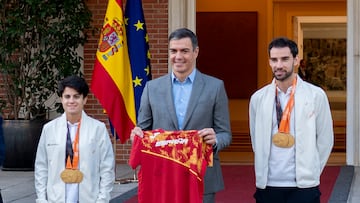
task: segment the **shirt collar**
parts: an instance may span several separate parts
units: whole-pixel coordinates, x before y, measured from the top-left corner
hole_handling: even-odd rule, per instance
[[[291,93],[292,87],[291,85],[287,90],[286,93],[282,92],[279,87],[276,87],[277,89],[278,94],[285,94],[286,95]]]
[[[73,124],[68,121],[67,122],[68,126],[71,127],[75,127],[76,125],[76,128],[79,124],[79,122],[77,122]]]
[[[194,80],[196,73],[196,68],[194,68],[190,75],[186,78],[184,82],[188,81],[192,83]],[[176,77],[174,73],[172,71],[171,75],[172,83],[176,82],[174,81],[180,82]]]

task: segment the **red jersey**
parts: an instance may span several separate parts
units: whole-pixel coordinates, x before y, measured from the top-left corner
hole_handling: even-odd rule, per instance
[[[212,166],[213,156],[213,151],[212,146],[205,143],[196,130],[180,131],[174,131],[154,130],[152,131],[144,131],[144,137],[142,138],[135,136],[130,156],[129,165],[134,168],[141,164],[138,176],[139,180],[138,191],[138,201],[141,203],[145,202],[148,203],[202,203],[203,199],[204,186],[203,179],[207,166]]]

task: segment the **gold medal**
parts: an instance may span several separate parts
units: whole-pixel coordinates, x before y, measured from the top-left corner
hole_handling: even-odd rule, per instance
[[[75,135],[75,139],[72,147],[73,151],[73,160],[71,160],[70,155],[67,155],[66,162],[66,166],[65,170],[61,172],[60,176],[64,183],[80,183],[83,179],[83,173],[78,169],[79,157],[79,146],[78,148],[79,142],[79,134],[80,126],[81,122],[80,121]],[[68,137],[66,138],[70,139],[70,135],[68,132]]]
[[[293,146],[295,142],[294,136],[290,135],[292,134],[279,132],[273,136],[272,141],[276,146],[283,148],[289,148]]]
[[[83,177],[83,175],[81,171],[76,169],[65,169],[61,174],[61,176],[60,174],[62,180],[64,181],[62,182],[69,183],[80,183],[82,181]]]

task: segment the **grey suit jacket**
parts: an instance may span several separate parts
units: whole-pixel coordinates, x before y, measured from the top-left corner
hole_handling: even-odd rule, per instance
[[[206,174],[204,179],[205,189],[205,194],[209,193],[213,193],[223,189],[224,185],[220,164],[219,157],[217,152],[226,147],[230,144],[232,139],[230,125],[230,119],[228,105],[228,100],[223,81],[218,79],[201,73],[197,70],[196,75],[194,80],[191,94],[183,124],[183,130],[200,130],[204,128],[214,128],[218,142],[217,146],[214,150],[214,163],[213,167],[207,167]],[[174,104],[172,93],[171,73],[147,82],[142,95],[137,124],[142,130],[151,130],[160,128],[166,130],[179,130]]]

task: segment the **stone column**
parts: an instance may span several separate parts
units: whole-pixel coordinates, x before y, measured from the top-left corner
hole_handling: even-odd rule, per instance
[[[169,33],[174,30],[178,28],[185,27],[195,31],[196,27],[196,0],[169,0],[169,9],[168,15],[169,23]]]
[[[360,38],[359,40],[360,32],[360,1],[356,0],[347,0],[347,7],[348,12],[347,21],[347,87],[347,131],[346,129],[347,134],[346,153],[347,151],[346,160],[348,165],[360,166],[360,141],[359,137],[360,131],[360,91],[360,50],[359,52],[360,44]]]
[[[196,30],[196,0],[169,0],[168,3],[168,25],[169,35],[174,29],[185,27],[195,32]],[[169,73],[171,70],[171,68],[169,64]]]

